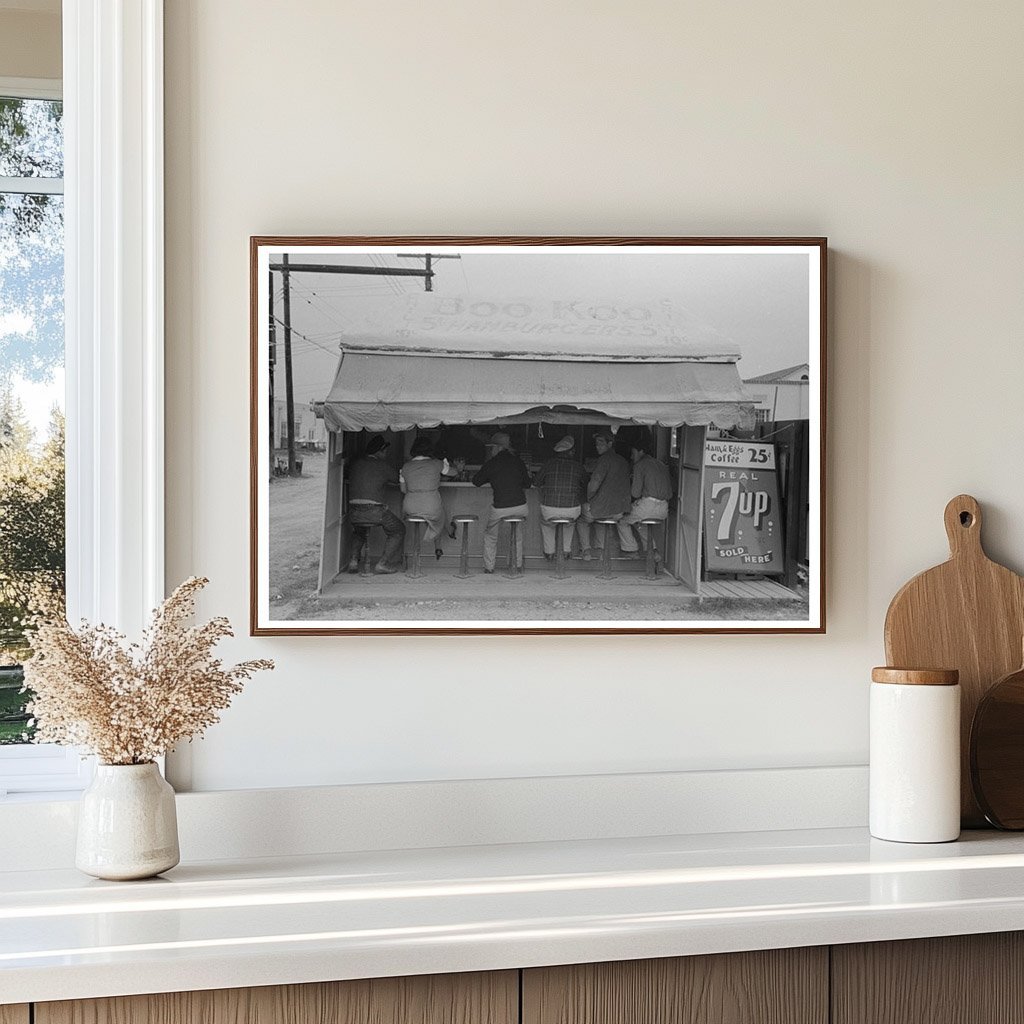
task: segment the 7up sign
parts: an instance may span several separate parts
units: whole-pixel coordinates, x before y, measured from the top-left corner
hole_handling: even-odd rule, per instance
[[[704,524],[705,562],[708,572],[783,573],[784,550],[776,468],[775,445],[763,442],[707,439],[704,451]]]

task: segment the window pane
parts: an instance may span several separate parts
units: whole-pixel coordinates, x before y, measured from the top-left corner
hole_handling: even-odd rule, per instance
[[[58,101],[0,97],[0,177],[36,177],[59,178],[63,176],[63,142],[62,103]]]
[[[32,731],[28,725],[28,717],[24,710],[25,695],[21,692],[22,684],[22,669],[18,666],[0,666],[0,745],[24,742],[29,739]]]
[[[64,589],[63,196],[0,193],[0,744],[23,742],[29,733],[24,707],[27,695],[20,693],[21,671],[12,667],[31,652],[31,638],[23,623],[28,609],[42,600],[62,600]]]

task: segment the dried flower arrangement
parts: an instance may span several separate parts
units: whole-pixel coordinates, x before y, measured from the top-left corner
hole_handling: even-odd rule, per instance
[[[83,623],[76,632],[63,616],[37,619],[32,644],[35,653],[25,664],[25,688],[35,694],[28,707],[37,721],[36,741],[83,747],[96,754],[102,763],[114,765],[146,764],[182,740],[194,737],[219,720],[219,716],[252,673],[274,668],[272,660],[249,660],[227,669],[212,653],[218,641],[233,634],[227,619],[220,616],[201,626],[186,625],[195,610],[195,597],[209,581],[194,576],[181,584],[155,612],[140,644],[126,645],[126,636],[107,626]]]

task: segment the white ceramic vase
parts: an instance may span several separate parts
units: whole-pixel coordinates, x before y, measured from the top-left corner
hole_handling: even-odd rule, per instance
[[[161,775],[156,763],[137,765],[97,765],[93,782],[83,794],[80,804],[76,859],[78,869],[97,878],[113,880],[126,880],[152,877],[175,866],[180,861],[174,791]]]

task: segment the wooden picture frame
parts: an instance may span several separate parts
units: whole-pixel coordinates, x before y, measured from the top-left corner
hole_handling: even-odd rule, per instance
[[[254,237],[250,239],[251,481],[250,563],[252,635],[651,633],[824,633],[827,239],[812,237]],[[510,482],[513,460],[524,466],[532,484]],[[497,561],[488,566],[487,534],[497,535]],[[544,551],[571,536],[569,557]],[[520,509],[514,528],[503,520]]]

